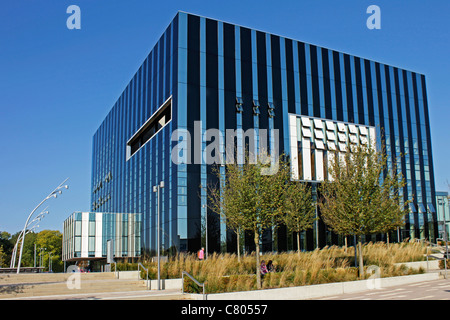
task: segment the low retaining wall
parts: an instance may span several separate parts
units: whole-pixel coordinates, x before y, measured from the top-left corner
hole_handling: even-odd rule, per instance
[[[167,289],[179,289],[181,292],[182,286],[182,280],[183,279],[180,278],[176,279],[161,279],[160,282],[161,280],[160,286],[162,290]],[[153,290],[157,290],[157,280],[148,280],[149,284],[149,289]],[[147,279],[143,281],[147,282]]]
[[[140,278],[140,272],[138,271],[117,271],[116,274],[117,279],[126,280],[139,280]]]
[[[336,283],[313,285],[296,287],[269,289],[238,292],[211,294],[207,294],[207,300],[302,300],[337,295],[348,293],[353,293],[412,283],[439,279],[440,275],[438,272],[424,274],[384,278],[380,278]],[[191,298],[197,300],[203,299],[203,295],[199,294],[190,294]]]

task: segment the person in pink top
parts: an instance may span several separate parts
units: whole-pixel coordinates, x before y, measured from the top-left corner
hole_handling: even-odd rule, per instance
[[[203,260],[204,258],[204,249],[202,246],[201,250],[198,251],[198,258],[199,260]]]
[[[267,267],[265,263],[265,260],[262,260],[260,267],[260,270],[262,278],[263,278],[266,273],[268,273],[268,271]]]

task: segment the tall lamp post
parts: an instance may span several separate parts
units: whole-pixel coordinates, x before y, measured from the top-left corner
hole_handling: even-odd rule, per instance
[[[205,244],[206,242],[205,248],[206,246],[205,255],[205,260],[207,259],[208,255],[208,222],[207,209],[207,205],[205,204],[203,204],[202,207],[205,211]]]
[[[157,290],[160,290],[160,189],[165,187],[164,186],[164,181],[160,181],[160,182],[157,186],[153,186],[153,192],[157,193]]]
[[[62,189],[68,189],[68,185],[64,185],[64,183],[69,179],[67,178],[56,188],[46,197],[32,210],[27,219],[24,228],[22,232],[23,235],[25,235],[26,229],[30,220],[30,219],[36,210],[46,201],[52,198],[56,198],[57,194],[61,194],[62,192],[61,188]],[[22,242],[20,250],[18,265],[17,269],[17,273],[20,273],[21,260],[23,251],[25,236],[22,237]]]
[[[26,229],[25,235],[31,232],[34,232],[34,229],[38,228],[39,226],[37,223],[46,215],[44,214],[48,214],[47,208],[38,215],[27,225],[25,229]],[[15,246],[13,250],[10,264],[10,268],[14,268],[15,267],[17,251],[19,244],[22,240],[22,237],[24,237],[23,231],[21,231],[17,239]]]

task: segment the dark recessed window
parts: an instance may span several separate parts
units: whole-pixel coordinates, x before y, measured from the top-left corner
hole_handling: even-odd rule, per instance
[[[171,103],[172,101],[170,97],[150,118],[133,136],[127,143],[127,160],[143,146],[147,142],[161,129],[171,120],[171,110],[172,112]]]

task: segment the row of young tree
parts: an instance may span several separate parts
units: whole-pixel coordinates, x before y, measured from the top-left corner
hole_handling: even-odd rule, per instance
[[[31,232],[26,234],[25,239],[21,265],[25,267],[42,266],[48,271],[49,266],[49,262],[51,259],[51,267],[53,272],[63,272],[62,253],[62,232],[55,230],[43,230],[37,233]],[[20,232],[18,232],[12,235],[5,231],[0,231],[0,267],[9,268],[11,264],[14,248],[17,242]],[[15,267],[17,267],[18,254],[17,253]],[[20,244],[17,252],[20,250]]]
[[[214,212],[220,215],[230,229],[236,233],[238,254],[239,259],[239,236],[243,230],[254,234],[256,253],[256,270],[259,270],[260,240],[263,231],[269,228],[285,225],[289,231],[297,233],[297,247],[300,251],[300,232],[313,228],[316,218],[316,206],[319,210],[321,218],[328,228],[337,234],[344,236],[356,236],[358,245],[359,269],[360,277],[364,276],[361,236],[371,234],[386,233],[396,229],[404,224],[404,218],[408,208],[408,202],[403,202],[401,193],[405,183],[401,174],[395,167],[389,168],[385,153],[372,147],[362,145],[354,148],[351,152],[331,154],[331,159],[328,171],[331,178],[321,183],[318,187],[316,201],[312,197],[311,185],[304,181],[292,181],[289,159],[283,155],[279,158],[278,169],[270,174],[265,174],[268,164],[262,160],[251,163],[247,161],[243,164],[226,164],[225,174],[221,174],[219,168],[214,171],[219,183],[208,186],[208,206]],[[261,283],[261,274],[256,271],[258,289]]]

